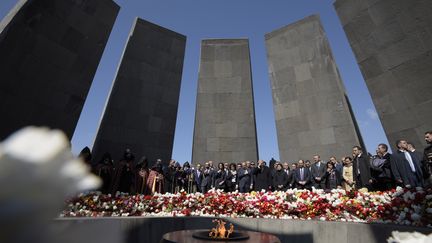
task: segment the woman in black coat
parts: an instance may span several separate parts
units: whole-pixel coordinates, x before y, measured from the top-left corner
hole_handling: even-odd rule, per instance
[[[232,192],[236,190],[237,184],[237,167],[235,163],[231,163],[229,166],[229,168],[226,179],[226,188],[227,192]]]
[[[340,173],[337,171],[332,163],[327,163],[327,170],[324,176],[325,185],[325,189],[328,190],[336,189],[341,187],[341,182],[342,182]]]
[[[226,180],[227,174],[225,170],[224,164],[223,163],[219,163],[218,166],[218,170],[214,175],[214,183],[215,189],[227,190],[226,189]]]
[[[284,171],[281,163],[277,163],[276,166],[276,171],[274,171],[272,180],[273,190],[276,191],[286,191],[288,188],[289,178],[288,174]]]

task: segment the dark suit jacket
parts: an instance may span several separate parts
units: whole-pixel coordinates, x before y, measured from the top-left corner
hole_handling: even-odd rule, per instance
[[[252,173],[254,177],[254,190],[256,191],[267,190],[265,191],[269,190],[272,184],[271,177],[271,172],[268,166],[263,166],[260,168],[256,167],[255,169],[254,167]]]
[[[411,156],[416,172],[417,173],[413,174],[410,165],[405,156],[404,152],[398,150],[391,158],[391,168],[394,176],[396,180],[402,180],[403,186],[409,185],[413,187],[419,186],[423,186],[423,174],[421,168],[420,162],[417,157],[413,153],[409,152]]]
[[[216,171],[214,174],[214,182],[213,184],[216,189],[225,189],[226,185],[226,183],[227,171],[223,170],[225,171]]]
[[[300,168],[297,168],[294,172],[294,183],[297,188],[308,188],[310,187],[311,179],[311,175],[312,177],[310,170],[307,168],[303,168],[304,170],[304,174],[303,181],[306,181],[306,183],[304,186],[298,183],[301,181]]]
[[[201,187],[210,187],[212,186],[213,174],[213,170],[208,169],[204,169],[203,172],[203,178],[201,182]]]
[[[336,186],[341,186],[342,178],[341,174],[338,170],[334,169],[334,180],[335,181],[331,182],[331,177],[330,172],[326,171],[323,177],[323,181],[325,182],[325,189],[335,189],[338,187]],[[335,185],[332,185],[333,184]]]
[[[312,165],[311,166],[311,170],[313,179],[315,179],[315,177],[324,177],[324,176],[326,172],[326,165],[325,163],[321,161],[320,164],[319,168],[316,163]]]
[[[294,184],[294,174],[295,170],[289,170],[288,175],[287,173],[288,177],[288,187],[292,187]],[[284,173],[286,173],[285,170]]]
[[[432,153],[432,145],[429,145],[429,146],[425,148],[423,153],[422,162],[423,175],[425,179],[429,178],[431,176],[432,172],[432,164],[429,160],[428,156],[429,156],[431,155],[428,155]]]
[[[288,187],[289,179],[287,173],[283,170],[279,171],[275,171],[273,174],[273,178],[272,182],[274,190],[286,190]],[[282,188],[279,188],[279,185],[282,185]]]
[[[175,168],[171,167],[166,167],[164,171],[163,169],[164,182],[165,180],[164,187],[164,191],[167,192],[174,192],[174,187],[173,189],[175,182]]]
[[[199,175],[198,177],[198,172],[196,168],[194,171],[193,169],[193,174],[195,182],[197,186],[201,186],[201,184],[203,177],[203,173],[201,170]]]
[[[386,160],[385,161],[384,163],[381,167],[380,170],[372,168],[371,171],[371,176],[375,179],[377,180],[382,179],[386,179],[391,180],[393,179],[393,175],[391,171],[391,165],[390,163],[391,155],[392,154],[388,153],[386,155],[382,157],[383,158],[377,157],[377,158]],[[373,159],[371,162],[372,163]]]
[[[369,159],[365,153],[361,153],[360,157],[355,157],[353,160],[353,169],[354,181],[355,179],[357,185],[369,186],[370,185],[369,180],[371,179],[370,164]],[[358,172],[358,168],[360,171],[360,180],[359,182],[357,176]]]
[[[237,179],[237,173],[236,171],[234,175],[229,169],[226,179],[226,185],[228,190],[230,191],[234,191],[237,183],[238,182]],[[233,181],[234,178],[234,183]]]
[[[239,188],[243,188],[244,187],[249,188],[249,187],[251,183],[251,173],[250,169],[248,169],[240,168],[238,171],[238,180]],[[244,172],[248,171],[248,173],[247,174]]]
[[[326,173],[326,164],[322,161],[321,160],[319,168],[317,165],[317,163],[314,163],[311,167],[312,176],[311,180],[315,186],[321,185],[321,187],[323,187],[325,186],[324,177]],[[321,179],[321,181],[319,181],[315,180],[315,177],[320,177]]]

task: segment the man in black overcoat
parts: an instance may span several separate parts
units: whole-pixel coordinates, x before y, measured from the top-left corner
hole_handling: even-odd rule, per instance
[[[253,172],[252,172],[254,177],[253,182],[254,180],[254,189],[255,191],[259,191],[263,190],[267,191],[271,190],[272,181],[270,168],[266,166],[263,160],[258,160],[258,166],[254,168],[253,167]]]
[[[364,153],[362,148],[359,146],[354,146],[353,149],[353,175],[357,189],[364,188],[371,189],[371,185],[373,181],[371,175],[370,168],[370,164],[368,155]]]

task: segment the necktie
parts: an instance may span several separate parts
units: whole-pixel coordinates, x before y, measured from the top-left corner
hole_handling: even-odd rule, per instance
[[[357,170],[357,175],[360,175],[360,170],[359,161],[359,157],[356,158]]]
[[[411,155],[407,152],[405,150],[404,154],[407,161],[408,161],[411,168],[412,172],[416,172],[414,164],[412,160],[412,159]]]
[[[301,178],[299,179],[303,180],[304,176],[303,168],[301,168],[300,171],[300,176]]]

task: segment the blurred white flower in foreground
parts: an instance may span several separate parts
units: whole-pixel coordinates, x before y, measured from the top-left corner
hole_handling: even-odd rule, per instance
[[[67,137],[60,130],[50,130],[46,128],[27,127],[17,132],[0,144],[0,183],[8,186],[1,190],[0,197],[17,195],[17,192],[32,192],[31,195],[21,195],[24,197],[35,197],[35,199],[46,194],[52,195],[48,199],[55,199],[61,202],[63,197],[81,191],[97,188],[101,183],[99,178],[91,174],[84,163],[72,155]],[[37,197],[38,193],[42,194]]]
[[[0,184],[2,188],[0,192],[0,234],[3,242],[23,242],[30,239],[34,242],[36,238],[42,235],[39,231],[47,220],[56,217],[63,206],[65,197],[81,191],[99,188],[101,183],[100,179],[92,174],[84,163],[72,155],[68,140],[62,131],[45,128],[28,127],[18,131],[0,144]]]
[[[388,239],[388,243],[431,243],[432,241],[432,234],[426,235],[422,234],[418,232],[411,232],[413,233],[406,232],[392,231],[392,236]]]

